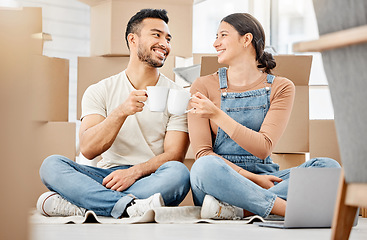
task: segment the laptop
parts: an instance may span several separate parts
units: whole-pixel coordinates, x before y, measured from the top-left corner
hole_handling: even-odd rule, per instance
[[[276,221],[256,222],[255,224],[263,227],[286,228],[331,228],[334,213],[340,177],[341,169],[333,168],[292,168],[290,174],[286,211],[284,221]],[[358,210],[356,216],[353,226],[357,225],[358,217]]]

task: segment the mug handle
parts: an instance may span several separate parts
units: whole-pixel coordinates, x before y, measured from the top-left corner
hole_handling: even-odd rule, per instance
[[[185,113],[188,113],[192,111],[193,110],[195,109],[193,108],[190,109],[185,111]],[[189,100],[190,101],[193,97],[192,95]]]
[[[192,111],[193,110],[195,109],[193,108],[190,109],[185,111],[185,113],[188,113]]]

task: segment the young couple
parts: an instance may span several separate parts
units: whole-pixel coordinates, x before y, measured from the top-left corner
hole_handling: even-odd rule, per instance
[[[93,210],[97,215],[110,216],[116,218],[141,216],[151,208],[165,206],[177,206],[185,197],[191,186],[195,205],[202,206],[202,218],[225,219],[238,219],[254,214],[266,217],[269,213],[285,216],[289,170],[279,171],[278,165],[273,163],[269,156],[285,129],[291,112],[295,91],[293,83],[288,79],[271,75],[271,69],[275,67],[275,62],[270,53],[264,52],[265,36],[261,24],[249,14],[239,13],[229,15],[221,21],[214,46],[218,53],[218,62],[228,64],[229,68],[221,68],[217,73],[197,79],[191,87],[192,98],[191,105],[194,109],[187,115],[171,115],[166,111],[161,113],[151,112],[143,105],[148,97],[145,90],[147,86],[166,86],[170,88],[180,88],[174,83],[158,72],[158,68],[162,67],[170,51],[171,36],[167,25],[168,19],[166,10],[143,9],[131,18],[127,26],[125,36],[130,52],[130,62],[124,71],[89,87],[84,94],[82,102],[82,119],[79,136],[81,153],[90,160],[102,154],[102,158],[97,167],[81,165],[63,156],[54,155],[45,159],[40,169],[40,175],[43,182],[51,191],[41,195],[37,203],[37,209],[46,216],[84,215],[87,210]],[[306,162],[298,167],[340,167],[336,161],[326,158],[318,158]],[[188,132],[197,159],[190,172],[182,162],[189,144]]]

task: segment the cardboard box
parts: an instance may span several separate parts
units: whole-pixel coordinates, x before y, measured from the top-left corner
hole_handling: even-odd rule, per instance
[[[2,23],[0,27],[2,31],[2,33],[6,33],[6,35],[11,37],[15,37],[19,32],[25,35],[27,35],[31,38],[32,34],[38,33],[42,32],[42,8],[34,7],[27,7],[23,8],[0,8],[0,22]],[[14,39],[14,42],[18,41],[23,41],[23,39]],[[4,37],[6,36],[1,36]]]
[[[310,158],[321,157],[328,157],[333,159],[339,162],[339,164],[342,164],[340,154],[336,131],[335,124],[334,120],[310,120]]]
[[[32,67],[33,67],[31,79],[32,83],[32,89],[31,87],[33,108],[32,113],[32,119],[38,121],[68,121],[69,84],[69,59],[53,58],[39,55],[35,55],[33,58]]]
[[[278,164],[279,165],[279,169],[282,170],[294,167],[296,167],[308,160],[308,157],[306,153],[272,153],[270,157],[272,158],[273,162]]]
[[[129,61],[129,57],[78,57],[78,69],[77,92],[77,119],[80,119],[81,113],[81,102],[83,95],[85,91],[89,86],[98,82],[106,78],[117,74],[126,69]],[[164,66],[158,70],[161,72],[161,73],[172,80],[174,80],[174,74],[173,72],[175,56],[169,56],[166,60]]]
[[[274,57],[276,61],[277,65],[273,70],[273,74],[276,75],[285,77],[293,81],[296,87],[296,93],[293,108],[286,130],[275,148],[272,152],[286,153],[309,152],[309,87],[308,85],[312,60],[312,56],[308,56],[302,55],[298,56],[294,55],[279,55]],[[224,67],[225,65],[217,63],[217,56],[202,57],[201,76],[211,74],[217,71],[220,67]]]
[[[158,0],[154,1],[146,0],[79,0],[91,6],[91,32],[90,36],[91,52],[91,56],[125,56],[129,55],[129,51],[126,45],[125,36],[126,27],[129,20],[136,13],[142,9],[147,8],[167,9],[169,20],[168,26],[173,37],[171,43],[172,47],[171,54],[181,56],[187,57],[192,55],[192,36],[193,0],[177,0],[173,1],[167,0]]]
[[[75,160],[76,154],[76,123],[72,122],[33,122],[35,138],[37,141],[38,148],[37,149],[38,158],[42,162],[44,158],[54,154],[58,154],[67,157],[72,160]]]
[[[13,38],[13,44],[20,44],[23,40],[24,36],[29,37],[31,46],[31,54],[37,54],[42,55],[43,49],[43,44],[42,40],[33,38],[32,35],[38,33],[42,32],[42,8],[24,7],[26,8],[0,8],[0,23],[7,23],[0,26],[0,30],[2,33],[2,37],[6,37]]]
[[[201,61],[203,57],[215,57],[218,55],[215,53],[194,53],[193,56],[193,64],[199,64],[203,63]]]
[[[32,179],[32,183],[31,202],[34,204],[31,206],[36,206],[36,202],[39,196],[44,192],[48,191],[47,189],[41,181],[39,174],[39,170],[42,163],[45,158],[51,155],[57,154],[65,156],[72,160],[75,160],[76,152],[76,124],[69,122],[33,122],[33,133],[36,151],[35,156],[35,161],[32,161],[29,169],[28,170]]]

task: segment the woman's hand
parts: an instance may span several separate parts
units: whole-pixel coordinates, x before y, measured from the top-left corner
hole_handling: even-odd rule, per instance
[[[191,102],[191,106],[194,108],[193,113],[199,116],[199,117],[211,119],[213,118],[220,113],[221,110],[210,100],[205,96],[199,92],[196,92],[192,97]]]
[[[256,175],[256,176],[252,181],[258,185],[266,189],[268,189],[274,186],[274,182],[278,182],[278,183],[282,181],[282,179],[272,175]]]

